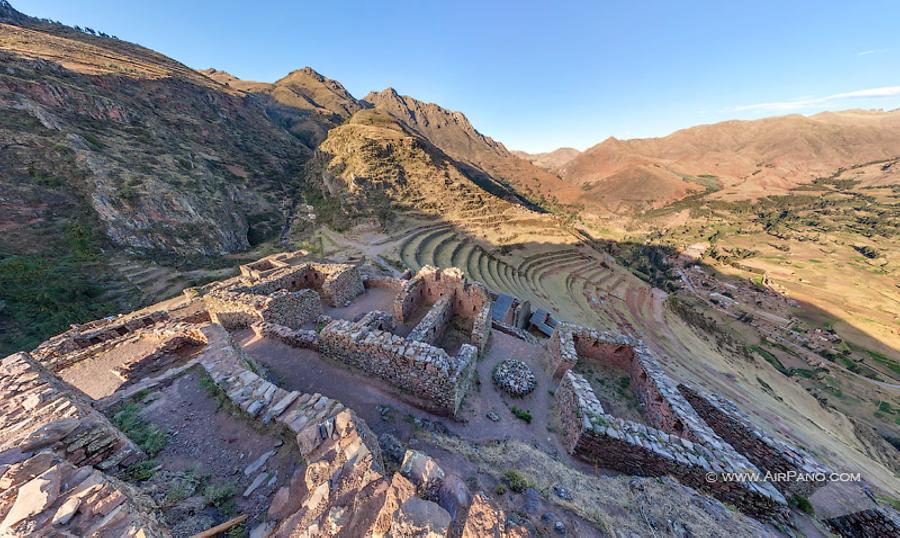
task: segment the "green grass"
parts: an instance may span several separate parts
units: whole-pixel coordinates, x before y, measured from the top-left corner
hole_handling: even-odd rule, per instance
[[[167,442],[167,437],[165,433],[139,416],[140,408],[136,403],[130,403],[125,406],[113,416],[113,424],[143,450],[152,459],[164,449]]]
[[[811,503],[807,498],[797,495],[796,495],[791,498],[791,505],[794,507],[811,516],[815,514],[815,510]]]
[[[869,355],[874,360],[878,363],[887,368],[893,373],[900,376],[900,364],[881,353],[876,351],[864,348],[863,351]]]
[[[519,471],[511,469],[505,472],[503,476],[503,482],[508,486],[510,490],[516,493],[523,493],[526,489],[534,487],[534,483],[525,478]]]
[[[802,377],[808,379],[812,379],[815,375],[815,371],[810,369],[800,368],[795,368],[791,369],[791,376],[797,376]]]
[[[766,349],[758,345],[751,345],[750,349],[762,357],[782,374],[787,376],[791,376],[791,371],[786,368],[776,356]]]
[[[122,472],[121,478],[130,482],[139,482],[148,480],[153,477],[157,465],[157,461],[153,459],[149,459],[131,465]]]
[[[237,490],[236,486],[231,483],[223,483],[221,484],[210,484],[206,486],[203,493],[206,504],[215,508],[225,515],[233,514],[236,508],[235,497]]]
[[[520,408],[516,406],[511,407],[511,411],[515,417],[525,422],[530,424],[532,422],[533,418],[530,412],[526,410]]]

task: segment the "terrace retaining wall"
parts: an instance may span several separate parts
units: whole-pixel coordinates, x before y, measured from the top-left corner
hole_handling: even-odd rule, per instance
[[[852,538],[875,538],[900,536],[900,515],[895,511],[885,507],[878,507],[825,520],[826,524],[843,537]]]

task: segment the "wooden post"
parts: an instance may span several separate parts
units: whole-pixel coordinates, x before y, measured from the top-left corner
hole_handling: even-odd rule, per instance
[[[211,528],[205,531],[193,535],[192,538],[211,538],[240,524],[247,520],[248,516],[247,514],[243,514]]]

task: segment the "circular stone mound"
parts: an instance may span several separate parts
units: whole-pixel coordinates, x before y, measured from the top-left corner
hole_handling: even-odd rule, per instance
[[[493,376],[493,381],[498,388],[514,396],[520,397],[529,394],[535,387],[537,382],[534,374],[528,365],[521,361],[512,359],[508,359],[501,362],[494,371]]]

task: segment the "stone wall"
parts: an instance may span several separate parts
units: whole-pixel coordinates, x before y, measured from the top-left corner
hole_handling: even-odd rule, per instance
[[[407,322],[413,313],[424,305],[436,303],[442,299],[449,299],[452,309],[452,315],[473,320],[473,327],[470,340],[480,354],[488,343],[491,327],[491,301],[489,291],[480,282],[468,282],[459,268],[438,269],[432,266],[425,266],[411,279],[405,283],[395,298],[393,305],[393,313],[399,323]]]
[[[702,418],[719,436],[730,444],[763,471],[770,471],[774,473],[803,473],[807,476],[820,473],[826,476],[830,471],[799,448],[792,447],[767,435],[755,427],[733,402],[680,383],[679,390]],[[779,481],[774,484],[783,492],[808,497],[818,488],[826,484],[825,480],[819,481],[805,480],[803,481]]]
[[[364,288],[362,278],[356,266],[348,264],[329,264],[305,263],[300,265],[286,267],[273,271],[264,278],[246,287],[244,291],[251,293],[263,295],[269,295],[279,290],[294,291],[305,289],[316,290],[327,304],[337,307],[342,306],[364,292]]]
[[[548,372],[560,375],[574,367],[579,360],[597,361],[613,366],[629,375],[633,392],[643,405],[645,418],[653,426],[670,434],[685,437],[712,450],[719,450],[723,441],[700,417],[679,391],[675,383],[662,369],[655,357],[641,341],[626,335],[603,332],[565,322],[559,322],[548,344],[545,356]]]
[[[400,278],[385,276],[369,276],[364,279],[364,286],[367,288],[378,288],[387,289],[396,292],[400,292],[407,281]]]
[[[293,434],[302,455],[308,458],[330,439],[346,434],[348,429],[359,429],[367,439],[374,440],[370,449],[380,456],[377,441],[367,426],[339,402],[317,393],[311,394],[285,390],[264,379],[249,369],[242,352],[231,336],[223,327],[212,324],[201,329],[207,340],[207,345],[198,360],[216,384],[220,386],[231,402],[251,417],[268,424],[273,422],[282,426]]]
[[[455,415],[470,384],[477,358],[477,349],[464,343],[458,355],[452,358],[445,351],[425,343],[409,340],[386,331],[369,329],[359,324],[343,320],[334,320],[322,329],[319,335],[319,347],[322,352],[343,362],[382,379],[403,391],[405,395],[413,396],[421,406],[441,413]]]
[[[90,348],[97,349],[104,349],[104,344],[119,340],[125,336],[169,319],[169,314],[163,310],[140,315],[123,316],[98,320],[84,324],[74,326],[69,330],[42,343],[31,353],[32,357],[54,371],[58,371],[76,362],[68,362],[62,358],[76,352]]]
[[[295,328],[299,328],[315,319],[322,314],[321,300],[316,292],[308,289],[297,291],[276,290],[267,296],[249,292],[247,288],[233,288],[229,290],[213,291],[202,297],[212,320],[231,330],[246,328],[261,322],[268,322]]]
[[[280,341],[290,346],[298,348],[318,350],[319,343],[318,338],[318,333],[312,330],[305,330],[301,329],[297,330],[280,325],[268,323],[262,323],[252,326],[256,335]]]
[[[824,520],[828,526],[843,537],[852,538],[875,538],[900,536],[900,516],[896,511],[886,507],[879,507]]]
[[[37,357],[31,355],[51,372],[57,373],[81,362],[110,351],[118,347],[132,343],[146,336],[151,336],[161,340],[155,348],[143,356],[130,359],[128,363],[133,364],[154,359],[175,351],[184,345],[197,343],[190,335],[190,331],[184,328],[188,325],[179,321],[174,323],[171,318],[166,318],[169,322],[143,326],[116,338],[104,340],[97,344],[67,353],[60,353],[61,347],[53,353]]]
[[[433,345],[440,340],[446,327],[453,315],[451,299],[444,297],[435,303],[426,315],[414,329],[407,335],[407,340],[422,342]]]
[[[570,371],[565,373],[555,393],[556,403],[563,426],[562,437],[569,452],[590,462],[630,474],[642,476],[673,476],[686,485],[706,492],[737,507],[748,514],[768,520],[783,521],[787,510],[785,498],[768,482],[708,480],[709,475],[719,476],[723,473],[754,471],[755,467],[728,448],[712,450],[703,445],[658,429],[614,417],[605,413],[587,381],[581,376]]]
[[[92,407],[88,397],[53,375],[26,353],[18,353],[5,358],[0,363],[0,423],[0,453],[17,454],[25,457],[42,450],[51,450],[75,465],[94,466],[102,470],[118,470],[147,457],[140,449],[112,425],[107,418]]]

